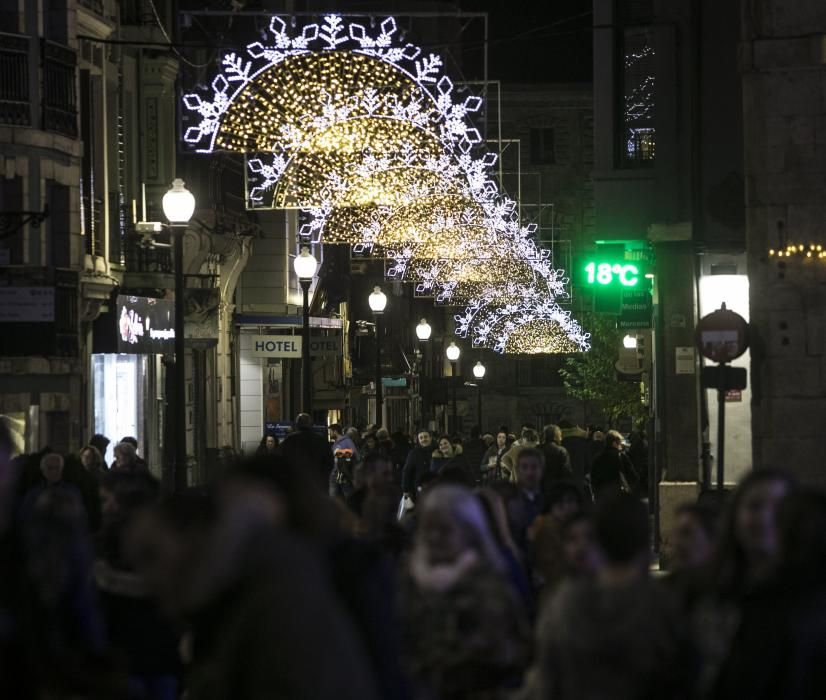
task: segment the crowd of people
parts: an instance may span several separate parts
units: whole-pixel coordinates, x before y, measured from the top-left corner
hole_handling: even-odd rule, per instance
[[[413,442],[400,431],[331,427],[328,437],[314,430],[310,416],[300,415],[288,437],[264,436],[257,454],[236,459],[210,484],[167,495],[128,437],[116,444],[114,464],[105,464],[106,438],[96,436],[75,456],[42,451],[15,457],[10,437],[0,426],[0,693],[7,698],[122,698],[126,700],[312,699],[529,700],[788,698],[826,698],[826,494],[799,485],[784,472],[763,467],[750,472],[726,500],[709,493],[678,507],[668,545],[654,568],[644,450],[617,432],[586,431],[573,426],[523,426],[517,438],[504,427],[489,435],[475,429],[466,441],[420,431]]]

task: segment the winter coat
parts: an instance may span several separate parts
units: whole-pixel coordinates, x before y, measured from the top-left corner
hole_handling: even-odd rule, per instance
[[[483,699],[498,697],[502,686],[520,673],[529,651],[529,631],[525,613],[504,574],[496,572],[473,556],[464,556],[453,565],[433,567],[424,562],[414,563],[419,555],[414,552],[408,572],[402,586],[401,605],[405,653],[411,673],[425,691],[442,700]]]
[[[310,429],[300,429],[287,436],[278,448],[279,452],[292,463],[305,466],[320,483],[327,485],[330,473],[334,466],[334,459],[330,444],[323,436]]]
[[[554,483],[565,480],[572,480],[573,474],[570,455],[566,449],[560,445],[554,442],[547,442],[540,446],[545,458],[545,467],[543,475],[543,492]]]
[[[450,449],[446,454],[438,449],[433,450],[431,454],[431,461],[430,470],[434,473],[440,473],[445,467],[457,465],[465,469],[467,463],[463,456],[463,449],[461,445],[456,444],[452,444]]]
[[[412,495],[415,497],[423,477],[430,471],[432,451],[432,446],[425,447],[418,445],[408,453],[403,469],[402,486],[404,492]]]
[[[495,443],[486,451],[483,457],[481,467],[487,479],[493,479],[497,480],[502,478],[501,460],[510,448],[506,445],[500,449]]]
[[[568,452],[574,481],[579,488],[583,489],[586,477],[590,472],[591,464],[595,455],[595,449],[593,441],[588,438],[588,432],[576,427],[562,430],[562,445]]]
[[[682,700],[691,697],[693,668],[686,660],[690,657],[690,648],[682,632],[676,606],[666,592],[648,578],[624,586],[606,587],[592,581],[565,581],[541,616],[537,629],[538,645],[536,692],[531,697],[559,700],[601,700],[605,698]]]
[[[607,446],[594,461],[591,467],[591,484],[596,497],[612,491],[633,490],[638,480],[633,465],[628,457],[624,453]]]
[[[515,470],[519,454],[524,448],[534,448],[538,446],[538,442],[528,441],[520,438],[513,443],[510,448],[501,459],[501,466],[508,472],[510,481],[516,481],[516,472]]]
[[[171,621],[162,614],[157,603],[149,594],[142,578],[131,572],[113,567],[104,560],[100,559],[95,562],[94,576],[109,641],[112,646],[125,660],[129,674],[143,676],[176,675],[180,669],[178,649],[179,636],[175,631]]]
[[[353,624],[328,585],[320,563],[306,545],[285,534],[264,530],[234,545],[231,551],[220,548],[220,556],[214,556],[199,580],[207,598],[190,616],[193,658],[187,683],[189,700],[256,700],[260,698],[299,700],[372,700],[378,697],[373,678],[373,671]]]

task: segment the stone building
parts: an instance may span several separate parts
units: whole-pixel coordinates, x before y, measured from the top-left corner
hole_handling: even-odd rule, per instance
[[[654,379],[651,428],[652,462],[656,467],[653,484],[664,480],[662,512],[670,511],[673,499],[691,498],[701,482],[710,483],[716,462],[716,394],[700,388],[700,361],[693,347],[696,321],[722,303],[749,318],[743,209],[742,120],[737,45],[740,19],[736,3],[595,0],[594,7],[594,192],[598,238],[627,247],[631,241],[649,248],[654,261],[653,368]],[[750,393],[748,389],[726,403],[728,424],[725,479],[733,482],[751,467]],[[748,355],[737,361],[746,366]]]
[[[752,0],[742,3],[741,61],[746,189],[746,219],[752,330],[753,434],[754,464],[786,468],[807,482],[826,483],[822,454],[822,421],[826,405],[826,302],[823,261],[817,252],[826,246],[824,231],[826,170],[826,6],[816,0]],[[777,254],[795,244],[794,254],[780,258]]]
[[[61,451],[79,450],[93,432],[103,432],[114,441],[133,434],[152,469],[161,475],[170,448],[172,356],[119,353],[116,338],[117,296],[168,297],[173,289],[168,233],[148,234],[136,230],[139,220],[164,221],[159,201],[178,171],[175,127],[179,57],[163,48],[173,16],[164,3],[81,0],[58,4],[28,0],[0,5],[5,33],[0,36],[0,50],[4,87],[0,101],[0,213],[0,278],[3,300],[0,316],[0,412],[16,431],[19,450],[37,450],[47,445]],[[215,206],[207,188],[197,180],[192,188],[201,204],[185,239],[185,264],[190,299],[212,299],[187,326],[188,428],[186,437],[192,468],[189,479],[198,481],[222,444],[234,444],[230,318],[235,282],[249,254],[248,224],[231,208]],[[38,228],[31,215],[48,213]]]

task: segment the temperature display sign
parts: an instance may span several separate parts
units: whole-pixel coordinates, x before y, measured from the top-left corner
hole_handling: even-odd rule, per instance
[[[637,265],[630,263],[597,263],[592,261],[585,267],[587,284],[591,285],[595,284],[606,285],[610,285],[617,282],[624,287],[633,287],[638,285],[640,277],[640,271]]]
[[[604,288],[629,289],[650,288],[650,280],[646,278],[647,268],[644,261],[589,259],[581,261],[578,276],[580,285],[597,289]]]

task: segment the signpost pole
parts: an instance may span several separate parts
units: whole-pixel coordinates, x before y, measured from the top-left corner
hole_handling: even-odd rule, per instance
[[[717,490],[722,492],[724,488],[725,440],[725,413],[726,381],[726,363],[719,363],[720,380],[720,384],[718,388],[718,444],[717,453]]]

